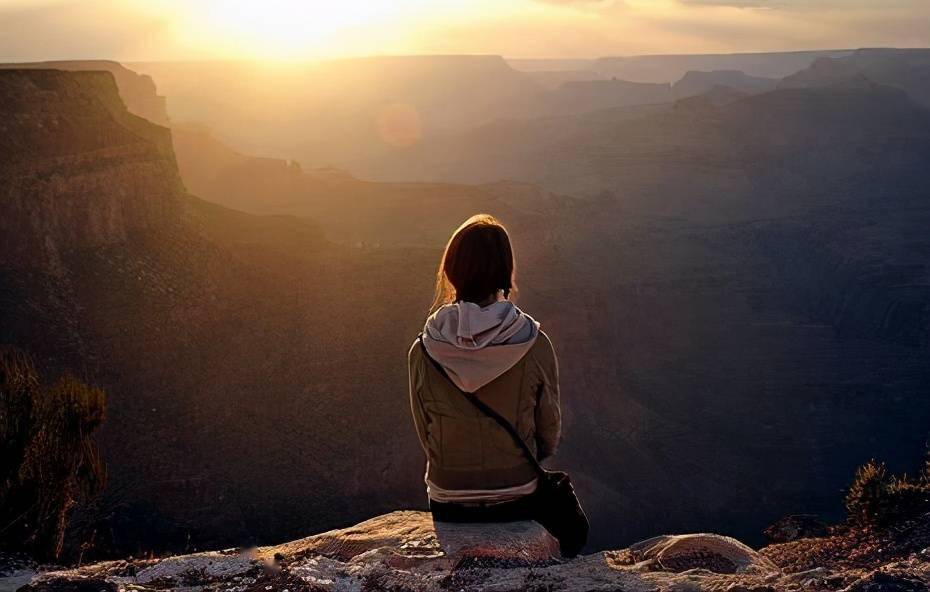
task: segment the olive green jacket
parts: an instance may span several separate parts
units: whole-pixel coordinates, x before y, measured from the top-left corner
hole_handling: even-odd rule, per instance
[[[408,354],[411,408],[419,439],[428,460],[427,480],[444,489],[457,490],[494,489],[519,486],[537,477],[534,469],[510,435],[492,419],[482,414],[428,359],[419,342],[415,341]],[[534,344],[519,362],[493,381],[477,390],[474,394],[511,423],[540,460],[554,454],[560,439],[561,425],[557,360],[550,339],[541,331]]]

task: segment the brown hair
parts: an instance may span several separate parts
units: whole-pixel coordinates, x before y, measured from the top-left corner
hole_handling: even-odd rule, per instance
[[[480,303],[501,290],[506,299],[516,290],[514,278],[515,265],[513,251],[506,228],[491,215],[479,214],[468,219],[453,233],[442,256],[437,274],[436,289],[432,310],[450,303],[462,301]]]

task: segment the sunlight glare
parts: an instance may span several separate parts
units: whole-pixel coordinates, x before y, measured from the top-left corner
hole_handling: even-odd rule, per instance
[[[360,2],[346,0],[334,2],[287,0],[206,0],[200,4],[200,20],[208,25],[216,38],[215,43],[235,53],[256,55],[288,59],[314,52],[333,42],[335,35],[357,28],[383,23],[400,16],[414,16],[429,3],[422,0],[367,0]]]

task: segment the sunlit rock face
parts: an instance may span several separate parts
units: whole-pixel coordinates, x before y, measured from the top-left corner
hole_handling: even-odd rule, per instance
[[[0,130],[0,176],[4,181],[0,189],[0,266],[15,267],[56,261],[63,252],[109,245],[126,240],[130,235],[179,221],[183,187],[176,168],[169,131],[125,111],[112,75],[105,72],[74,72],[36,69],[32,70],[0,70],[0,103],[4,104]]]

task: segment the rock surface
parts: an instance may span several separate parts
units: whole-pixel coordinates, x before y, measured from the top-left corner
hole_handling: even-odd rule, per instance
[[[348,529],[334,530],[277,546],[186,555],[157,560],[109,562],[37,575],[21,592],[80,590],[146,590],[161,589],[248,591],[257,590],[364,591],[462,590],[467,591],[568,590],[646,592],[722,591],[736,592],[844,590],[862,592],[877,590],[925,590],[930,577],[930,563],[916,557],[871,570],[832,571],[824,567],[788,574],[769,559],[732,538],[711,534],[660,536],[636,544],[625,550],[602,552],[562,561],[555,540],[533,521],[504,524],[436,524],[427,512],[400,511],[372,518]]]
[[[764,533],[769,543],[785,543],[807,538],[827,536],[828,532],[827,526],[818,516],[807,514],[795,514],[784,517],[765,529]]]
[[[909,553],[905,558],[865,561],[853,566],[823,555],[819,567],[798,569],[785,554],[816,556],[818,547],[836,547],[840,540],[812,539],[770,548],[779,552],[760,553],[731,538],[713,534],[668,535],[651,538],[623,550],[600,552],[565,561],[559,557],[555,540],[536,523],[484,524],[439,524],[425,512],[399,511],[376,517],[349,528],[335,530],[276,546],[192,554],[161,559],[106,562],[69,570],[49,571],[36,576],[21,592],[154,590],[223,591],[410,591],[544,591],[677,592],[696,591],[747,592],[827,592],[919,592],[928,590],[930,579],[930,552]],[[846,542],[861,541],[857,536],[845,536]],[[779,556],[784,568],[771,558]]]
[[[643,565],[657,571],[681,572],[690,569],[705,569],[719,573],[770,573],[778,570],[773,563],[742,543],[732,538],[713,534],[690,534],[688,535],[660,536],[645,540],[630,547],[631,556]]]

